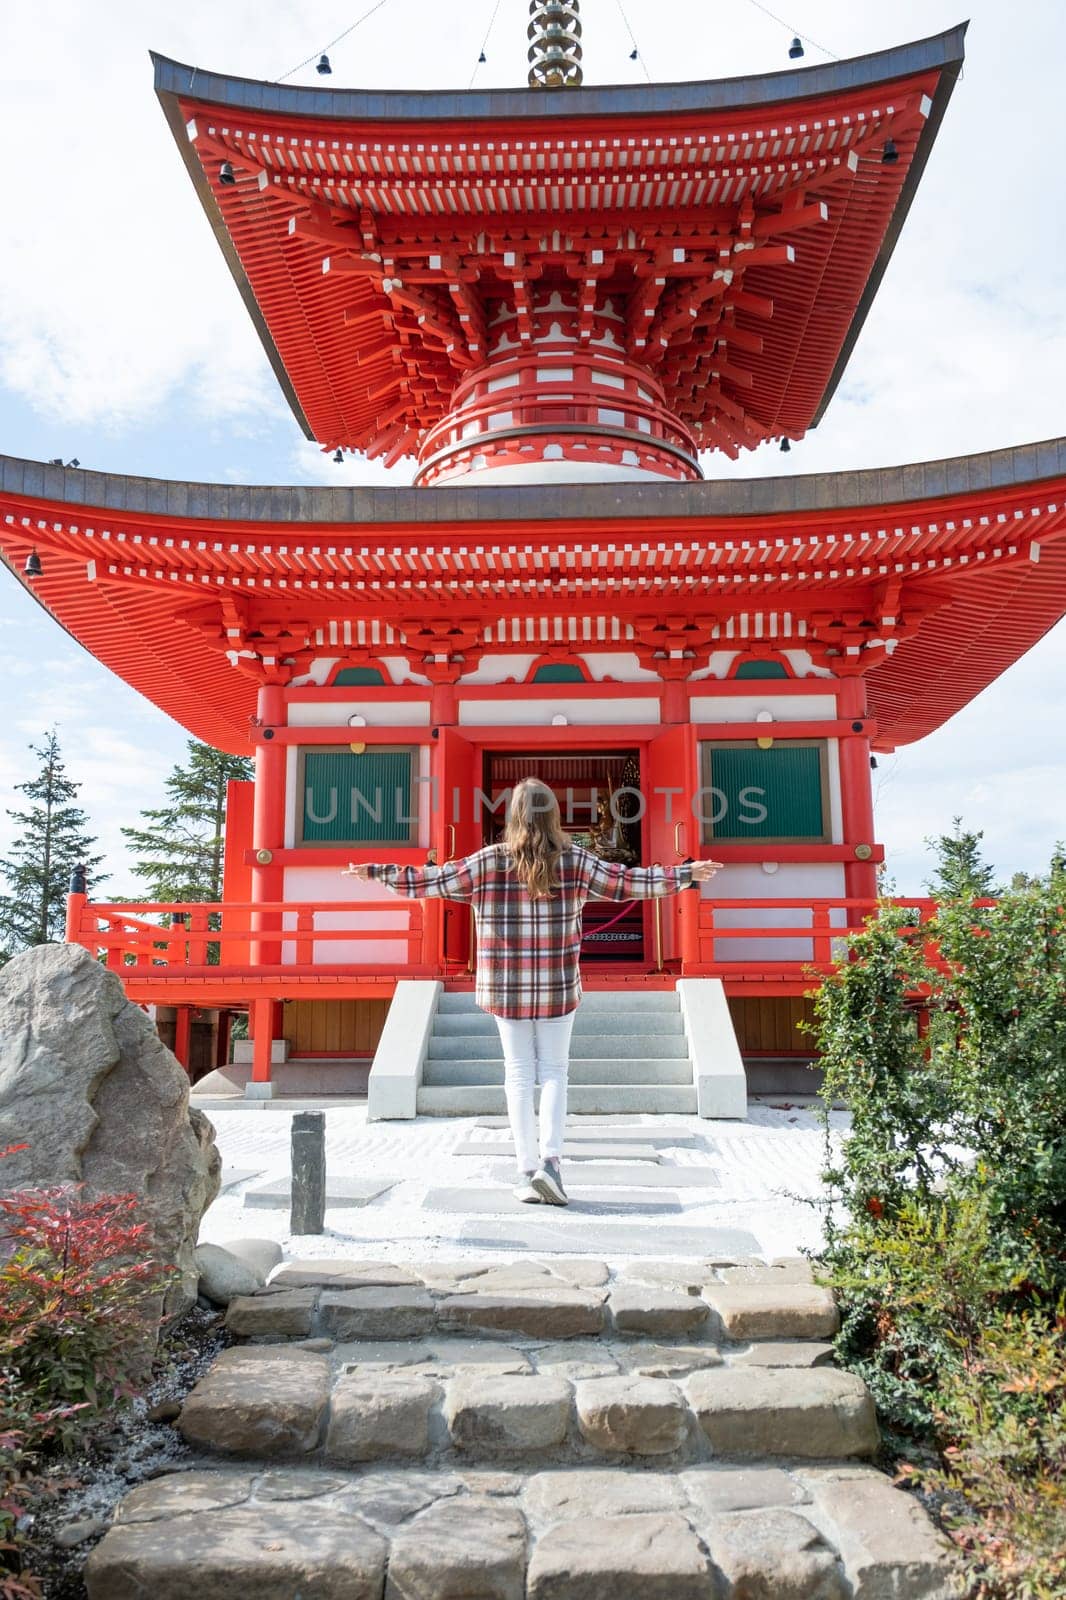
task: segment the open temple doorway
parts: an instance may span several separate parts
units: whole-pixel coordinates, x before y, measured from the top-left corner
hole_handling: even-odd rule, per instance
[[[644,864],[639,751],[622,749],[565,752],[485,752],[482,787],[488,801],[484,809],[484,844],[495,842],[502,835],[506,795],[521,779],[535,777],[551,788],[559,803],[563,824],[575,841],[607,861],[627,866]],[[582,966],[642,963],[645,959],[645,915],[643,902],[588,901],[583,915]]]

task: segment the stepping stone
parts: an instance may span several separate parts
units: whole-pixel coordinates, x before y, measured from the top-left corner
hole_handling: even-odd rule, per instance
[[[481,1600],[525,1600],[526,1526],[518,1507],[495,1500],[469,1497],[462,1500],[443,1500],[397,1530],[392,1539],[385,1600],[455,1600],[466,1595]]]
[[[482,1375],[455,1379],[448,1387],[443,1411],[452,1441],[458,1449],[493,1454],[498,1452],[523,1455],[530,1451],[558,1448],[565,1441],[568,1431],[572,1390],[568,1381],[549,1375],[527,1377],[488,1377]]]
[[[526,1214],[531,1209],[527,1203],[517,1200],[507,1188],[434,1188],[427,1192],[423,1204],[425,1210],[472,1215]],[[682,1207],[678,1195],[660,1191],[653,1199],[645,1193],[630,1191],[613,1192],[608,1200],[586,1190],[568,1190],[570,1202],[569,1213],[579,1210],[583,1219],[589,1215],[626,1215],[638,1210],[645,1214],[662,1214],[681,1213]],[[567,1215],[567,1208],[552,1207],[553,1213]]]
[[[620,1283],[611,1290],[609,1306],[615,1327],[619,1332],[665,1338],[691,1335],[708,1320],[708,1308],[701,1299],[674,1290]]]
[[[275,1458],[309,1453],[318,1447],[330,1394],[330,1367],[325,1357],[289,1347],[255,1346],[226,1348],[186,1398],[176,1427],[189,1444],[234,1455]]]
[[[591,1446],[605,1452],[619,1452],[639,1456],[672,1454],[684,1443],[688,1430],[688,1414],[680,1389],[669,1380],[624,1375],[580,1381],[575,1386],[575,1406],[581,1434]]]
[[[719,1590],[699,1540],[684,1517],[672,1512],[590,1517],[562,1522],[549,1529],[539,1538],[530,1561],[527,1593],[530,1600],[606,1600],[612,1596],[639,1596],[641,1600],[714,1600]]]
[[[278,1267],[269,1278],[269,1287],[301,1288],[306,1287],[325,1287],[339,1289],[351,1289],[375,1286],[424,1286],[421,1276],[410,1268],[386,1262],[304,1258],[295,1258]]]
[[[232,1167],[222,1169],[220,1188],[220,1195],[233,1189],[260,1176],[263,1169],[241,1169]]]
[[[671,1124],[665,1121],[642,1122],[630,1117],[620,1116],[616,1119],[570,1117],[565,1124],[565,1138],[577,1142],[584,1142],[590,1139],[610,1139],[621,1141],[686,1143],[700,1140],[703,1135],[682,1124]],[[474,1127],[478,1129],[510,1129],[508,1116],[484,1116],[476,1119]]]
[[[706,1256],[709,1250],[726,1258],[757,1254],[760,1247],[757,1238],[747,1231],[723,1228],[665,1225],[653,1227],[638,1224],[600,1223],[582,1214],[580,1235],[583,1248],[612,1260],[629,1255],[668,1256]],[[459,1231],[457,1243],[464,1247],[495,1247],[516,1251],[550,1251],[558,1248],[560,1208],[521,1207],[524,1212],[534,1214],[530,1220],[485,1218],[465,1224]],[[539,1220],[550,1209],[551,1222]]]
[[[878,1447],[879,1437],[872,1397],[857,1376],[832,1369],[742,1369],[725,1367],[694,1373],[687,1381],[688,1400],[715,1452],[727,1455],[822,1457],[872,1456]]]
[[[584,1163],[578,1176],[580,1184],[585,1187],[624,1187],[715,1188],[721,1185],[720,1175],[710,1167],[683,1167],[646,1164],[643,1168],[619,1164],[593,1164],[589,1161]],[[514,1167],[500,1163],[492,1168],[491,1179],[499,1184],[513,1184],[515,1180]]]
[[[661,1160],[658,1150],[650,1144],[603,1143],[572,1143],[568,1141],[563,1146],[562,1159],[569,1161],[618,1160],[658,1164]],[[510,1140],[493,1140],[477,1141],[465,1140],[456,1145],[454,1154],[462,1156],[495,1157],[510,1157],[507,1173],[512,1183],[514,1171],[514,1147]]]
[[[439,1301],[437,1309],[439,1326],[457,1332],[475,1329],[480,1331],[518,1334],[535,1339],[555,1340],[601,1334],[606,1324],[603,1292],[594,1290],[553,1287],[533,1292],[458,1295]]]
[[[326,1193],[326,1208],[357,1208],[368,1204],[395,1186],[399,1179],[375,1180],[335,1179],[327,1178]],[[286,1208],[291,1205],[291,1178],[282,1178],[245,1191],[244,1202],[245,1207],[263,1207]]]
[[[709,1283],[704,1286],[703,1295],[711,1310],[720,1336],[737,1342],[764,1339],[832,1339],[839,1330],[839,1314],[834,1297],[829,1290],[802,1283],[765,1284],[732,1282],[728,1284]]]

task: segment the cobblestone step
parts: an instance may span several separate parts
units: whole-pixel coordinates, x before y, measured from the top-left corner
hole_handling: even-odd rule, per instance
[[[918,1502],[872,1468],[860,1465],[753,1462],[740,1467],[708,1462],[675,1472],[618,1468],[564,1468],[525,1472],[464,1466],[440,1471],[371,1467],[316,1470],[262,1464],[221,1470],[199,1467],[141,1485],[123,1500],[114,1525],[89,1558],[86,1574],[88,1600],[188,1600],[314,1596],[326,1600],[670,1600],[815,1600],[943,1600],[949,1592],[949,1551]]]
[[[447,1362],[432,1360],[391,1368],[336,1356],[293,1346],[249,1345],[226,1349],[186,1399],[176,1426],[189,1444],[206,1453],[283,1461],[297,1458],[349,1465],[373,1461],[429,1460],[439,1467],[464,1461],[552,1462],[668,1458],[678,1463],[749,1456],[836,1459],[870,1457],[879,1443],[873,1404],[861,1379],[829,1367],[732,1367],[708,1350],[674,1363],[703,1362],[671,1379],[631,1371],[581,1376],[585,1363],[567,1365],[564,1352],[554,1351],[549,1370],[496,1371],[458,1339]]]

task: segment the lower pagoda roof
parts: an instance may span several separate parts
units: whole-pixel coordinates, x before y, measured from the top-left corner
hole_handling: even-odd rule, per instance
[[[423,489],[240,487],[126,477],[0,457],[0,555],[44,608],[92,654],[198,738],[234,753],[248,753],[258,683],[305,672],[313,656],[405,657],[412,673],[453,648],[472,665],[474,652],[635,649],[649,665],[683,648],[696,671],[716,648],[755,652],[802,648],[837,674],[864,672],[882,749],[919,739],[945,722],[1039,640],[1066,613],[1066,438],[984,454],[880,470],[745,481]],[[32,581],[22,571],[32,549],[39,553],[43,574]]]

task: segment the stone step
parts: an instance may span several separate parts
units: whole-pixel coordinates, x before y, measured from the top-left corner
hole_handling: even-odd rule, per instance
[[[612,1012],[600,1007],[586,1008],[583,1001],[577,1011],[573,1027],[573,1039],[587,1033],[628,1035],[642,1018],[625,1011]],[[479,1010],[453,1012],[438,1012],[433,1023],[433,1037],[460,1035],[499,1038],[496,1022],[492,1016]],[[658,1036],[684,1034],[684,1025],[679,1009],[657,1010],[647,1014],[648,1024]]]
[[[869,1465],[819,1466],[757,1459],[744,1465],[708,1462],[672,1471],[615,1466],[577,1466],[518,1472],[463,1464],[463,1470],[333,1466],[326,1471],[258,1463],[218,1470],[195,1467],[143,1484],[127,1495],[110,1530],[89,1557],[85,1577],[89,1600],[128,1600],[151,1593],[155,1600],[230,1600],[239,1596],[332,1596],[351,1600],[591,1600],[700,1600],[746,1596],[928,1600],[949,1593],[950,1551],[918,1501]]]
[[[585,1187],[579,1175],[575,1185],[568,1188],[569,1208],[552,1208],[560,1232],[574,1232],[591,1216],[622,1215],[637,1220],[656,1215],[678,1215],[682,1210],[679,1195],[666,1190],[600,1190]],[[513,1174],[508,1184],[496,1186],[479,1186],[469,1185],[437,1188],[428,1190],[423,1203],[426,1210],[463,1217],[513,1215],[522,1216],[537,1208],[535,1204],[517,1199],[512,1192]]]
[[[613,1143],[630,1142],[657,1145],[705,1145],[705,1136],[703,1131],[682,1123],[672,1123],[659,1116],[650,1121],[638,1115],[617,1115],[605,1114],[576,1115],[570,1106],[565,1126],[567,1139],[583,1143],[603,1140]],[[480,1115],[474,1125],[475,1129],[509,1130],[509,1118],[505,1115]]]
[[[658,1151],[652,1144],[618,1143],[583,1143],[566,1141],[561,1155],[564,1161],[624,1160],[636,1164],[654,1164],[662,1161]],[[513,1170],[514,1145],[511,1139],[474,1140],[465,1138],[456,1143],[454,1155],[479,1157],[506,1156],[511,1157]]]
[[[617,1058],[571,1058],[568,1079],[570,1085],[637,1085],[692,1084],[692,1066],[687,1057],[651,1057],[643,1055],[630,1057],[621,1052]],[[423,1083],[424,1087],[504,1085],[504,1065],[502,1059],[442,1058],[431,1055],[423,1065]]]
[[[352,1360],[290,1346],[248,1345],[226,1348],[186,1398],[176,1426],[189,1445],[204,1452],[261,1460],[306,1460],[350,1466],[367,1462],[417,1460],[440,1466],[497,1461],[529,1465],[594,1459],[644,1461],[669,1457],[675,1464],[753,1456],[829,1460],[872,1457],[880,1440],[871,1396],[859,1377],[829,1367],[787,1368],[704,1364],[675,1379],[628,1373],[586,1376],[558,1364],[550,1371],[494,1371],[476,1359],[464,1366],[460,1347],[445,1377],[429,1363],[387,1370]],[[456,1296],[459,1310],[471,1296]]]
[[[585,990],[580,1002],[579,1013],[604,1010],[609,1012],[643,1010],[648,1013],[679,1012],[679,1003],[676,990],[649,990],[637,988],[620,988],[616,990]],[[452,1014],[464,1012],[474,1012],[485,1015],[476,1005],[472,992],[443,991],[438,1002],[438,1014]]]
[[[603,1187],[612,1188],[720,1188],[721,1179],[717,1171],[709,1166],[671,1166],[633,1161],[628,1157],[623,1161],[583,1161],[579,1171],[567,1176],[565,1181],[586,1189]],[[494,1164],[490,1173],[492,1181],[502,1184],[514,1184],[515,1165],[513,1161]]]
[[[570,1052],[571,1062],[586,1059],[610,1059],[638,1057],[689,1059],[688,1043],[682,1035],[636,1032],[630,1027],[624,1033],[610,1034],[587,1029],[573,1036]],[[503,1053],[498,1036],[487,1034],[439,1034],[434,1031],[429,1043],[428,1055],[430,1060],[463,1059],[482,1059],[503,1062]]]
[[[234,1299],[227,1310],[226,1327],[235,1337],[259,1340],[325,1338],[331,1340],[406,1339],[456,1333],[519,1334],[528,1339],[625,1335],[656,1338],[701,1330],[700,1337],[739,1346],[755,1340],[828,1340],[839,1330],[839,1316],[832,1296],[827,1290],[766,1268],[749,1278],[730,1277],[732,1269],[690,1262],[684,1270],[697,1273],[698,1294],[640,1279],[641,1268],[612,1280],[604,1261],[566,1260],[414,1265],[329,1258],[288,1263],[273,1273],[264,1291]],[[578,1223],[575,1243],[584,1242],[585,1220],[553,1207],[550,1222],[554,1250],[571,1222]],[[481,1192],[496,1206],[509,1190],[455,1191],[457,1205],[462,1197]],[[647,1211],[655,1210],[667,1197],[640,1197]],[[670,1227],[664,1226],[660,1235],[663,1256],[669,1253]],[[695,1287],[690,1276],[684,1290]]]
[[[695,1115],[697,1111],[697,1093],[694,1085],[672,1084],[632,1084],[571,1084],[567,1102],[572,1110],[598,1114],[622,1111]],[[503,1087],[468,1085],[420,1088],[417,1093],[416,1108],[418,1115],[455,1116],[505,1112],[505,1100]]]

